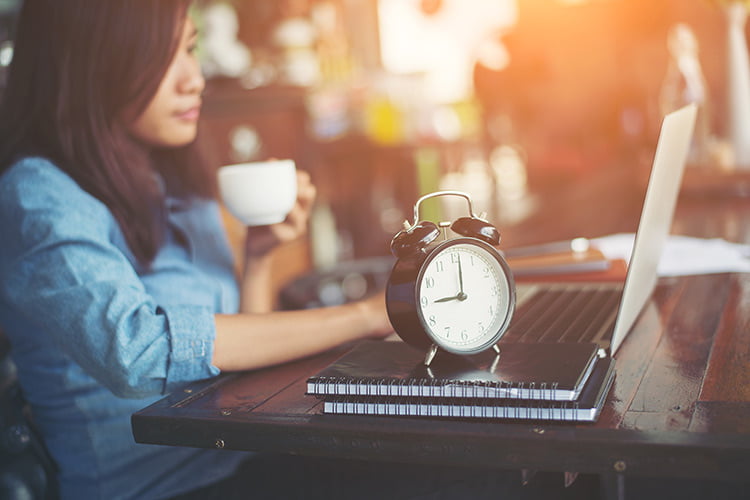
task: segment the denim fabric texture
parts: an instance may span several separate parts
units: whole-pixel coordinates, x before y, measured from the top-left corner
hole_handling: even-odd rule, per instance
[[[18,376],[36,422],[58,467],[61,497],[70,499],[161,498],[187,491],[228,476],[248,454],[220,451],[135,444],[130,427],[131,414],[187,383],[217,375],[220,371],[211,364],[214,335],[213,314],[237,312],[239,297],[231,254],[215,200],[169,199],[165,242],[149,270],[138,267],[111,212],[51,162],[41,158],[24,158],[0,176],[0,326],[12,343],[11,355],[18,368]]]

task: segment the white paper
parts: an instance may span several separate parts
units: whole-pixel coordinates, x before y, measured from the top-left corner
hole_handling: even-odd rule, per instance
[[[658,276],[674,276],[731,272],[750,272],[750,245],[732,243],[718,238],[706,239],[675,235],[671,235],[667,241],[658,266],[657,272]],[[629,261],[634,240],[634,233],[622,233],[591,239],[591,246],[598,249],[609,259],[622,259]]]

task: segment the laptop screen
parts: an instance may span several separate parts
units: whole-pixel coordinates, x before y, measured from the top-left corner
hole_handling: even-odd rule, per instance
[[[668,114],[664,118],[655,154],[645,198],[631,256],[619,310],[610,346],[611,354],[615,354],[652,292],[657,281],[657,266],[665,243],[670,231],[672,220],[692,137],[697,108],[692,104]]]

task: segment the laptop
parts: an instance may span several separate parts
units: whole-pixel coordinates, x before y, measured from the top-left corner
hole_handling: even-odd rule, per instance
[[[697,109],[695,105],[688,105],[665,116],[658,141],[642,211],[624,284],[608,283],[567,283],[518,285],[516,309],[511,325],[502,338],[504,342],[595,342],[611,355],[615,354],[627,335],[653,291],[657,278],[657,266],[670,229],[684,169],[691,141]]]

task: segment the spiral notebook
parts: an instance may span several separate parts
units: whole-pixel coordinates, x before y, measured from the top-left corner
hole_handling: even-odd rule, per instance
[[[338,396],[446,398],[525,399],[560,401],[574,401],[578,398],[597,363],[598,346],[593,343],[500,343],[500,354],[489,351],[473,356],[457,356],[446,354],[436,357],[430,366],[423,365],[424,353],[400,341],[364,341],[333,363],[307,380],[307,393],[321,397]]]
[[[324,413],[334,414],[414,417],[488,419],[533,420],[583,422],[593,422],[597,420],[614,379],[614,360],[608,357],[599,359],[591,376],[579,398],[574,401],[536,400],[512,398],[503,399],[489,398],[442,398],[369,396],[330,396],[324,402]]]

